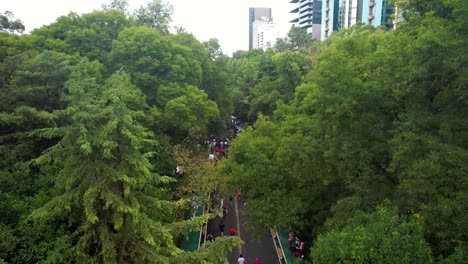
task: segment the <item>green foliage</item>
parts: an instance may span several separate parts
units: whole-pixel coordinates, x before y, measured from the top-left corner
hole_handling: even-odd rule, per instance
[[[18,71],[22,69],[30,58],[36,56],[35,52],[32,52],[32,46],[27,37],[0,32],[0,111],[10,111],[14,110],[15,104],[14,100],[15,96],[11,94],[13,89],[15,88],[12,84],[13,80],[17,74]]]
[[[209,99],[217,103],[222,118],[227,119],[233,111],[233,107],[230,92],[230,72],[228,64],[228,58],[222,56],[219,44],[216,39],[211,39],[203,44],[196,40],[193,35],[185,33],[178,33],[180,34],[170,36],[170,39],[178,44],[190,49],[190,56],[194,58],[200,65],[201,71],[201,80],[199,84],[192,83],[207,93]]]
[[[20,36],[13,34],[9,34],[4,32],[0,32],[0,61],[3,63],[8,56],[12,56],[19,55],[28,51],[32,49],[32,45],[31,44],[28,40],[27,36],[24,35]]]
[[[201,90],[191,85],[183,86],[171,85],[160,87],[158,96],[160,105],[164,107],[161,121],[172,135],[183,135],[185,131],[193,132],[207,132],[203,130],[207,127],[209,121],[214,119],[220,114],[215,103],[209,100],[207,94]]]
[[[112,61],[117,67],[123,67],[132,75],[132,80],[147,96],[147,101],[154,109],[150,112],[154,114],[152,122],[155,129],[153,130],[170,134],[175,141],[181,140],[188,134],[192,133],[205,132],[209,121],[219,116],[219,111],[216,104],[208,98],[207,94],[196,87],[202,80],[209,82],[206,78],[202,76],[202,64],[204,76],[213,68],[206,51],[202,45],[191,36],[185,33],[167,37],[159,34],[156,30],[145,27],[138,27],[124,30],[115,42],[111,55]]]
[[[398,99],[403,101],[406,112],[400,116],[392,147],[395,153],[390,169],[399,174],[398,200],[402,210],[421,215],[426,223],[427,238],[431,243],[434,254],[448,256],[468,232],[464,224],[468,210],[466,203],[467,195],[461,190],[467,187],[467,168],[462,160],[467,156],[468,140],[466,115],[467,109],[466,98],[466,67],[464,63],[466,56],[459,53],[459,47],[466,51],[466,40],[457,37],[447,42],[447,36],[459,28],[446,21],[429,17],[420,28],[405,26],[401,31],[400,35],[418,36],[413,39],[414,50],[407,51],[418,55],[407,63],[406,71],[410,73],[405,82],[407,89],[395,92]],[[452,32],[446,29],[452,27]]]
[[[14,20],[14,14],[10,11],[6,11],[2,14],[0,14],[0,31],[12,33],[16,32],[20,33],[24,33],[25,27],[22,21],[18,19]]]
[[[0,63],[0,86],[4,88],[0,90],[0,93],[3,95],[1,100],[2,102],[2,109],[3,111],[7,110],[11,110],[12,106],[10,105],[11,101],[10,95],[10,90],[6,87],[9,87],[12,83],[12,81],[20,67],[24,65],[25,61],[29,59],[27,54],[20,54],[6,57],[4,61]]]
[[[172,263],[189,263],[200,264],[217,263],[221,262],[228,263],[227,257],[228,253],[232,250],[233,247],[240,246],[244,243],[237,236],[231,237],[225,237],[221,238],[221,237],[212,242],[205,244],[205,247],[201,248],[200,250],[193,253],[185,253],[177,256],[169,262]]]
[[[227,186],[239,186],[242,190],[243,196],[248,202],[249,206],[244,209],[247,214],[252,216],[253,221],[250,224],[258,228],[267,228],[272,225],[286,227],[292,222],[296,222],[300,221],[306,212],[303,205],[300,200],[305,195],[310,198],[310,192],[305,193],[299,189],[302,184],[305,184],[306,179],[301,179],[297,183],[297,178],[283,166],[287,161],[283,160],[284,156],[279,152],[278,144],[281,144],[279,127],[271,122],[262,118],[256,121],[255,130],[249,129],[238,136],[231,147],[235,150],[230,155],[229,159],[221,164],[223,170],[230,175]],[[292,152],[294,150],[290,147],[280,152],[288,151]]]
[[[250,118],[255,118],[260,113],[267,115],[272,115],[278,100],[288,103],[293,100],[295,89],[302,81],[302,77],[308,72],[308,68],[310,63],[306,57],[302,53],[287,51],[284,52],[275,54],[270,54],[266,51],[264,58],[259,62],[260,70],[258,78],[261,78],[258,84],[250,89],[250,92],[252,96],[250,112],[249,113]]]
[[[123,12],[127,12],[128,11],[129,1],[127,0],[111,0],[109,4],[102,4],[102,9],[108,11],[114,9],[119,10]]]
[[[234,112],[233,93],[233,78],[231,74],[232,70],[230,66],[230,59],[223,56],[219,56],[214,60],[210,72],[209,70],[204,74],[205,78],[204,78],[202,83],[201,88],[206,91],[210,99],[217,103],[218,108],[220,112],[220,117],[225,120],[229,120],[230,115]]]
[[[6,259],[8,257],[8,253],[13,249],[16,243],[16,239],[12,232],[12,230],[6,226],[2,224],[0,224],[0,236],[2,237],[2,241],[0,243],[0,264],[2,261],[2,259]]]
[[[203,43],[206,49],[210,55],[210,58],[213,59],[217,58],[223,55],[218,39],[214,39],[212,38]]]
[[[71,52],[78,52],[81,56],[86,57],[91,61],[97,60],[105,64],[108,62],[108,55],[112,49],[112,43],[123,29],[131,25],[131,21],[128,20],[123,12],[115,9],[107,12],[99,11],[95,11],[91,13],[82,15],[78,23],[74,23],[74,26],[79,26],[67,34],[67,38],[66,39],[71,48]]]
[[[33,209],[40,207],[49,200],[48,196],[54,193],[53,185],[54,176],[49,173],[54,164],[48,164],[47,169],[41,170],[34,160],[46,149],[55,144],[63,135],[64,131],[56,127],[63,122],[59,111],[54,111],[64,106],[60,99],[63,86],[70,72],[70,61],[68,56],[57,52],[45,51],[34,57],[31,51],[17,56],[17,49],[23,49],[22,45],[26,43],[24,38],[17,38],[16,43],[8,48],[9,55],[3,61],[4,85],[1,90],[3,104],[0,110],[0,207],[2,213],[0,219],[1,231],[12,230],[1,235],[6,239],[0,258],[10,263],[35,263],[45,258],[46,253],[52,246],[52,237],[49,226],[32,226],[26,219]]]
[[[276,50],[236,51],[231,58],[224,56],[216,38],[203,43],[181,30],[175,35],[168,33],[172,6],[156,0],[129,16],[125,13],[127,1],[113,1],[101,11],[80,15],[74,13],[58,18],[56,22],[21,36],[0,32],[0,212],[0,262],[16,263],[105,262],[158,263],[214,263],[225,260],[227,251],[243,242],[236,238],[219,239],[196,253],[185,253],[176,247],[175,241],[213,216],[207,215],[188,222],[177,217],[190,205],[184,194],[193,190],[240,186],[247,204],[248,225],[259,231],[273,225],[296,230],[307,245],[316,243],[312,256],[328,259],[341,256],[343,262],[429,262],[433,259],[442,263],[466,263],[468,166],[467,75],[466,0],[395,1],[404,16],[397,30],[389,32],[362,25],[336,32],[325,41],[312,43],[303,30],[293,27],[286,38],[278,40]],[[181,160],[180,149],[170,146],[189,138],[203,137],[221,127],[231,114],[250,124],[231,145],[229,158],[214,166],[194,153]],[[176,164],[182,164],[190,175],[177,183],[170,177]],[[0,15],[3,31],[14,30],[10,13]],[[375,207],[387,199],[399,207],[387,206]]]
[[[52,111],[56,109],[60,109],[64,107],[60,99],[63,89],[64,84],[71,72],[70,57],[64,54],[52,51],[44,51],[33,58],[24,62],[15,73],[15,77],[11,80],[10,93],[8,97],[11,101],[8,103],[12,106],[30,105],[42,110]]]
[[[164,84],[173,83],[198,85],[201,79],[201,71],[199,63],[192,57],[189,49],[185,47],[178,45],[171,41],[166,37],[161,36],[156,30],[145,27],[138,27],[124,29],[117,40],[113,44],[113,50],[110,56],[112,63],[116,69],[123,67],[129,72],[132,77],[132,82],[146,94],[150,105],[155,104],[159,87]]]
[[[378,206],[376,212],[369,214],[364,214],[361,212],[356,212],[354,217],[350,220],[344,228],[339,230],[335,229],[323,235],[319,236],[312,249],[311,253],[314,263],[432,263],[430,249],[428,245],[424,240],[422,226],[414,220],[405,221],[399,218],[396,207]]]
[[[123,29],[133,24],[132,20],[128,19],[122,11],[114,9],[107,11],[96,11],[80,16],[72,12],[67,16],[59,17],[54,24],[46,26],[34,31],[31,36],[35,44],[40,48],[57,50],[69,54],[78,54],[81,56],[86,57],[91,61],[96,60],[107,65],[108,61],[107,57],[112,48],[112,43]]]
[[[244,186],[243,194],[252,210],[247,210],[255,227],[266,227],[267,222],[299,229],[302,238],[311,241],[320,233],[345,228],[356,211],[370,212],[385,199],[392,200],[402,217],[409,216],[418,218],[423,229],[421,233],[429,244],[434,256],[459,258],[456,248],[465,241],[468,231],[463,223],[467,221],[466,179],[467,171],[464,161],[467,157],[466,100],[466,41],[460,21],[463,12],[459,1],[446,1],[443,5],[450,6],[450,16],[432,14],[435,10],[411,17],[398,31],[388,32],[368,26],[359,25],[335,34],[323,44],[314,46],[313,70],[301,81],[290,104],[276,103],[270,119],[259,118],[252,128],[245,131],[236,139],[235,147],[223,169],[230,175],[229,184]],[[271,57],[266,53],[237,53],[235,57],[239,62],[235,69],[245,81],[240,83],[240,97],[252,111],[266,112],[268,104],[278,94],[278,86],[272,85],[272,80],[281,75],[274,69],[283,63],[278,54]],[[285,63],[281,70],[301,68]],[[350,239],[358,239],[357,234],[352,233]],[[250,55],[254,64],[246,63]],[[270,198],[275,195],[282,198]]]
[[[400,0],[395,0],[396,4],[400,10],[406,10],[402,13],[406,19],[411,20],[415,16],[429,16],[434,15],[441,18],[446,19],[459,19],[461,14],[458,12],[462,12],[467,13],[466,4],[463,0]]]
[[[293,99],[296,86],[302,82],[302,79],[311,67],[311,61],[309,55],[303,51],[295,52],[288,51],[277,53],[271,50],[264,52],[259,49],[244,54],[240,53],[234,54],[233,71],[237,78],[235,81],[241,95],[241,99],[234,102],[236,116],[243,120],[255,121],[259,113],[266,115],[272,115],[276,107],[279,100],[288,103]]]
[[[62,193],[54,198],[43,207],[32,214],[34,219],[42,220],[62,219],[73,211],[75,215],[67,220],[72,223],[72,232],[79,236],[66,248],[61,249],[64,258],[77,261],[134,262],[160,261],[169,257],[168,252],[176,251],[169,229],[162,224],[172,219],[163,216],[160,211],[169,216],[173,206],[167,199],[163,186],[168,183],[168,178],[151,173],[151,166],[148,160],[151,148],[155,143],[150,132],[139,124],[137,120],[143,115],[144,99],[141,92],[130,84],[129,78],[124,73],[117,73],[107,80],[105,85],[96,84],[87,71],[86,64],[82,64],[75,70],[67,84],[67,98],[70,104],[66,110],[72,121],[67,133],[61,141],[43,154],[37,161],[44,165],[51,161],[58,162],[64,166],[60,171],[58,184]]]
[[[446,264],[457,263],[464,263],[468,262],[468,259],[467,248],[466,244],[461,243],[460,245],[456,247],[453,254],[452,254],[448,257],[438,262],[440,263]]]
[[[281,52],[287,50],[295,51],[300,49],[302,48],[306,48],[310,47],[312,43],[312,39],[310,35],[308,35],[306,30],[300,27],[299,27],[292,25],[287,35],[287,37],[277,39],[277,42],[275,43],[274,50]]]
[[[162,34],[169,34],[169,25],[172,20],[173,8],[169,3],[166,3],[161,0],[153,0],[148,3],[146,7],[141,6],[141,7],[135,10],[133,16],[138,26],[145,26],[156,29]]]
[[[74,13],[61,17],[54,23],[21,37],[4,33],[0,33],[0,92],[1,96],[0,121],[0,184],[0,232],[2,236],[0,247],[0,259],[9,263],[72,262],[167,263],[182,252],[175,245],[176,239],[206,222],[211,215],[187,221],[177,221],[177,214],[189,205],[183,201],[173,202],[169,185],[174,183],[173,179],[153,172],[172,174],[175,167],[168,132],[175,139],[190,133],[205,133],[209,122],[220,115],[217,106],[199,86],[204,82],[204,88],[217,81],[210,80],[216,67],[204,45],[188,34],[161,37],[157,31],[147,27],[131,28],[134,22],[114,7],[80,16]],[[199,259],[221,259],[223,251],[217,250],[205,250]],[[149,130],[142,126],[141,122],[151,125],[158,134],[158,142]],[[224,251],[239,243],[239,239],[223,244]],[[142,90],[148,94],[153,105],[149,106]],[[119,70],[104,82],[108,74],[115,70]],[[74,66],[80,59],[85,57],[78,67]],[[216,87],[224,88],[222,81]],[[130,72],[131,78],[122,72]],[[183,254],[187,259],[194,256]],[[139,15],[154,15],[140,12]]]

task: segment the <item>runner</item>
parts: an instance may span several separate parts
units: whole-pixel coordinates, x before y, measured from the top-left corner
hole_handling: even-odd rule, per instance
[[[236,234],[236,231],[234,227],[231,227],[229,230],[230,235],[233,236]]]
[[[225,218],[227,213],[227,209],[225,205],[222,206],[223,220]]]
[[[238,264],[245,264],[245,257],[244,259],[243,254],[240,254],[239,258],[238,259]]]
[[[221,233],[221,237],[224,237],[224,230],[225,226],[222,220],[219,225],[220,233]]]

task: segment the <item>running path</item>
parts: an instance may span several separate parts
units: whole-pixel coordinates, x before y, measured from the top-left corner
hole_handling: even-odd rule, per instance
[[[225,217],[216,216],[215,218],[209,221],[207,231],[215,236],[215,238],[220,236],[219,224],[222,220],[225,225],[225,235],[229,236],[229,229],[232,225],[236,230],[238,235],[244,242],[243,246],[234,248],[228,255],[229,264],[237,264],[237,260],[241,252],[246,260],[246,264],[252,264],[257,257],[261,260],[262,264],[280,264],[276,250],[276,247],[272,238],[270,230],[266,230],[260,240],[255,240],[246,229],[244,225],[246,218],[243,213],[244,205],[235,199],[232,205],[229,204],[229,198],[226,197],[219,202],[218,206],[226,205],[227,209],[227,213]]]

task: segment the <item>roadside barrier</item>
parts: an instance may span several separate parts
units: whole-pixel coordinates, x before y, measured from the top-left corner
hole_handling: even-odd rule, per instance
[[[275,245],[277,254],[278,255],[278,259],[281,264],[287,264],[287,261],[285,257],[284,256],[284,251],[279,238],[278,233],[276,230],[276,228],[270,228],[271,233],[273,241]]]

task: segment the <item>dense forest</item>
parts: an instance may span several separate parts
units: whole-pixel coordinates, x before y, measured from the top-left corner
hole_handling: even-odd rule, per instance
[[[259,231],[272,226],[297,231],[307,243],[307,261],[315,263],[468,263],[468,38],[468,2],[464,0],[397,0],[393,2],[401,11],[396,30],[360,25],[334,33],[325,42],[311,41],[301,29],[292,27],[287,37],[279,39],[274,49],[242,51],[226,56],[215,37],[203,43],[182,28],[170,29],[172,6],[158,0],[129,13],[127,0],[116,0],[98,10],[82,15],[71,13],[26,35],[21,21],[4,9],[0,19],[0,263],[217,263],[226,259],[226,252],[243,242],[234,236],[216,240],[211,247],[194,252],[184,252],[177,244],[190,231],[196,229],[214,215],[185,219],[194,193],[242,186],[250,228]],[[232,114],[246,127],[231,144],[229,156],[213,165],[199,146],[208,136],[227,136]],[[175,174],[176,165],[184,166],[184,176]]]

